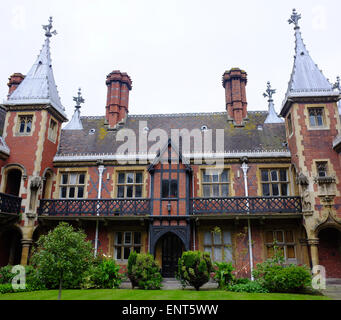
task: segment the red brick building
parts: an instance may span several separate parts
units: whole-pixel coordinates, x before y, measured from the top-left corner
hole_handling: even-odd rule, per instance
[[[341,98],[339,84],[331,85],[314,63],[302,40],[299,23],[300,16],[294,11],[289,22],[294,24],[296,43],[293,69],[280,114],[276,114],[272,97],[275,92],[269,82],[265,95],[269,104],[268,111],[249,111],[246,91],[247,73],[239,68],[233,68],[223,74],[222,83],[225,91],[226,109],[216,113],[132,115],[129,106],[129,93],[132,89],[132,80],[125,72],[113,71],[106,77],[107,103],[101,117],[80,116],[81,104],[85,102],[80,93],[74,99],[76,106],[72,119],[62,128],[67,119],[54,81],[49,45],[52,34],[52,21],[44,27],[46,39],[38,58],[26,76],[16,72],[9,79],[9,94],[2,106],[2,136],[0,140],[1,193],[0,228],[0,265],[29,263],[31,249],[38,237],[63,220],[85,230],[96,251],[110,256],[124,267],[131,250],[153,253],[160,263],[164,277],[173,277],[178,258],[184,250],[209,251],[214,261],[233,261],[238,276],[249,276],[253,266],[271,256],[275,240],[280,247],[288,264],[325,265],[328,278],[341,278],[341,205],[340,118],[337,101]]]

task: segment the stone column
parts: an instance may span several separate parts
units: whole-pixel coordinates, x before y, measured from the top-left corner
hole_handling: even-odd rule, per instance
[[[317,265],[319,265],[319,260],[318,249],[319,239],[315,238],[317,239],[308,239],[308,243],[310,247],[310,251],[311,255],[312,265],[313,267]]]
[[[30,246],[31,246],[33,241],[30,239],[22,239],[21,241],[22,245],[22,249],[21,262],[20,264],[26,266],[28,262],[28,258]]]

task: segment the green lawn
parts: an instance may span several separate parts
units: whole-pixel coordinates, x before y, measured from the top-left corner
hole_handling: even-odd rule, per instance
[[[151,291],[145,290],[117,289],[107,290],[64,290],[62,293],[62,299],[65,300],[329,300],[329,298],[324,296],[293,294],[280,294],[274,293],[270,294],[252,293],[239,293],[216,290],[203,290],[198,292],[193,290],[153,290]],[[18,293],[4,294],[0,294],[0,300],[56,300],[58,296],[58,290],[47,290],[43,291]]]

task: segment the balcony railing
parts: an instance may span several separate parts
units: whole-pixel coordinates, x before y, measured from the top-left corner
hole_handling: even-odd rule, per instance
[[[21,209],[21,204],[22,198],[8,194],[0,193],[0,213],[6,213],[19,214]]]
[[[38,215],[59,216],[94,216],[98,215],[103,216],[125,216],[146,215],[150,214],[150,199],[83,199],[64,199],[52,200],[42,199],[40,202],[40,206],[38,210]]]
[[[192,205],[191,204],[192,214],[224,214],[229,213],[244,214],[251,213],[249,214],[260,213],[300,213],[302,209],[301,204],[301,197],[237,197],[225,198],[217,197],[215,198],[195,198],[191,199]]]

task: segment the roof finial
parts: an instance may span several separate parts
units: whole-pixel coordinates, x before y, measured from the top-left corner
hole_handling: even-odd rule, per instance
[[[45,36],[49,38],[52,37],[52,34],[55,35],[57,34],[57,31],[55,30],[51,32],[52,27],[53,29],[52,22],[52,17],[50,17],[49,20],[49,24],[47,25],[43,25],[43,29],[47,32],[45,32]]]
[[[341,87],[340,78],[341,77],[337,76],[336,81],[333,85],[333,89],[339,89],[337,90],[341,91]]]
[[[269,97],[269,100],[267,101],[273,101],[272,97],[275,92],[276,94],[276,89],[271,89],[271,85],[269,80],[267,83],[267,88],[266,93],[263,93],[264,98],[265,97]]]
[[[77,102],[76,103],[76,109],[80,109],[81,108],[81,104],[85,102],[85,101],[82,96],[81,93],[81,88],[79,88],[78,93],[78,97],[73,97],[73,101]]]
[[[296,10],[294,7],[293,12],[289,20],[288,19],[289,24],[295,24],[295,29],[299,29],[298,21],[301,19],[301,14],[297,14]]]

